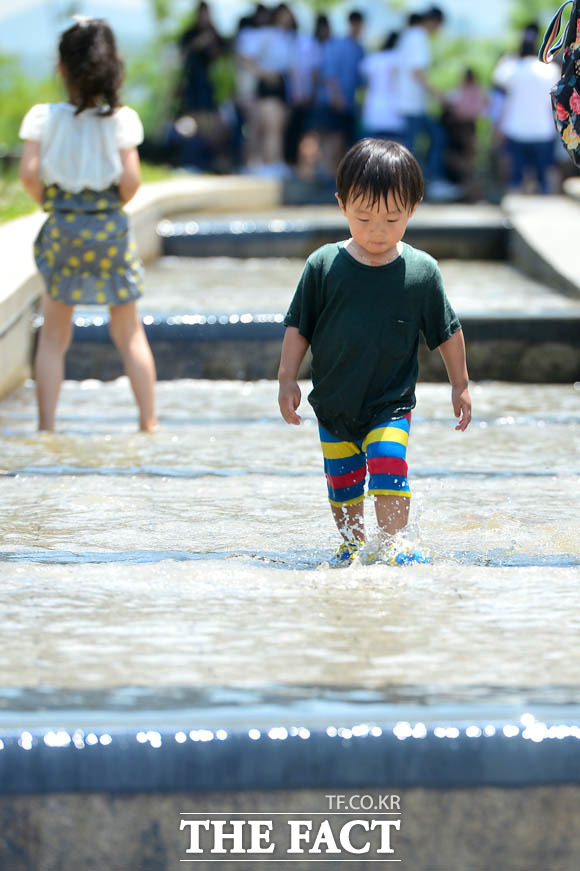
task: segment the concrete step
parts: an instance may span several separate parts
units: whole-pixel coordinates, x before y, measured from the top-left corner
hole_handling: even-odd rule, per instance
[[[179,378],[203,378],[252,380],[263,378],[276,379],[284,328],[283,313],[244,313],[236,314],[144,315],[145,329],[155,357],[159,379],[165,380]],[[530,316],[499,313],[459,314],[465,336],[470,373],[475,380],[487,378],[510,381],[545,383],[570,383],[580,379],[580,310],[572,312]],[[122,375],[122,365],[118,353],[109,340],[107,316],[92,316],[86,314],[75,317],[74,342],[66,357],[66,378],[80,380],[93,377],[103,380],[111,380]],[[439,354],[429,351],[421,340],[419,351],[420,378],[427,381],[445,381],[447,376]]]
[[[213,219],[185,215],[163,220],[158,227],[163,254],[192,257],[236,256],[241,257],[290,257],[305,258],[320,245],[349,237],[348,227],[336,207],[287,207],[271,214],[226,216]],[[405,239],[411,244],[429,251],[437,258],[486,259],[506,259],[509,226],[500,209],[492,206],[465,206],[443,207],[426,204],[422,206],[407,228]]]
[[[283,319],[303,267],[303,260],[283,258],[259,259],[165,257],[147,269],[145,295],[141,306],[147,331],[156,359],[160,379],[191,377],[256,379],[276,377],[283,331]],[[461,319],[468,344],[469,361],[473,378],[569,383],[580,378],[580,304],[531,279],[505,262],[451,260],[440,263],[447,292]],[[108,338],[108,310],[94,308],[77,311],[74,343],[67,357],[67,378],[96,378],[109,380],[122,374],[119,358]],[[430,354],[422,344],[420,352],[421,377],[427,381],[447,378],[438,354]]]

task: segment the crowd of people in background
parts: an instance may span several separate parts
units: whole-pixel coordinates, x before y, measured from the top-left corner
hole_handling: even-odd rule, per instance
[[[437,6],[410,15],[399,32],[388,33],[378,51],[365,51],[365,19],[361,11],[350,11],[342,34],[335,34],[328,16],[317,14],[311,33],[301,32],[291,8],[285,2],[271,8],[258,3],[252,14],[241,19],[234,39],[224,39],[214,24],[211,7],[203,0],[179,42],[182,71],[176,96],[176,110],[166,139],[177,164],[204,171],[238,171],[332,185],[339,158],[358,139],[368,136],[399,140],[417,155],[427,182],[427,196],[434,200],[477,200],[485,197],[477,132],[480,119],[488,118],[488,145],[482,162],[495,187],[547,191],[556,189],[561,148],[557,146],[548,91],[558,77],[557,65],[546,66],[537,59],[538,25],[531,23],[522,36],[520,52],[499,58],[490,88],[482,86],[474,69],[466,68],[454,89],[443,93],[433,87],[431,37],[445,25],[444,12]],[[224,59],[229,63],[230,76],[224,75]]]

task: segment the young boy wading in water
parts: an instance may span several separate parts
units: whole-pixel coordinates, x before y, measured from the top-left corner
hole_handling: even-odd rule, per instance
[[[410,497],[406,452],[418,370],[418,338],[421,331],[430,349],[439,348],[452,386],[452,406],[458,421],[456,429],[464,431],[472,418],[463,334],[459,322],[447,299],[436,260],[402,241],[407,225],[423,196],[423,180],[418,163],[407,149],[394,142],[366,138],[358,143],[344,157],[337,172],[337,201],[349,225],[352,238],[320,247],[308,259],[285,320],[286,328],[279,371],[279,406],[286,423],[300,424],[297,410],[302,397],[296,376],[309,345],[312,350],[312,391],[308,398],[317,416],[332,514],[344,540],[335,554],[334,562],[347,564],[364,545],[364,484],[368,463],[369,495],[373,496],[386,561],[394,563],[425,561],[421,555],[397,546],[393,537],[407,525]]]

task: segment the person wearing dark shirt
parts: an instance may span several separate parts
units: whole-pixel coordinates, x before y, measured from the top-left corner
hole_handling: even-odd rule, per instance
[[[179,49],[182,57],[183,69],[179,93],[179,115],[198,110],[212,110],[216,108],[212,82],[210,76],[210,66],[224,49],[225,43],[214,26],[209,5],[202,0],[197,7],[194,23],[183,33],[179,40]]]
[[[325,245],[309,256],[285,320],[286,328],[279,371],[279,406],[285,422],[299,425],[298,407],[302,398],[296,375],[309,346],[312,352],[312,391],[308,397],[318,419],[331,510],[343,540],[334,557],[335,564],[348,563],[359,552],[365,558],[363,505],[365,477],[368,465],[370,494],[374,499],[381,540],[381,559],[394,563],[424,561],[423,556],[394,538],[407,524],[410,496],[407,473],[406,452],[418,373],[418,345],[421,332],[430,350],[439,347],[452,387],[452,406],[458,421],[456,429],[465,431],[472,416],[462,327],[446,296],[437,262],[432,257],[402,241],[407,225],[423,196],[423,178],[417,161],[405,147],[389,140],[363,139],[350,149],[338,166],[336,199],[352,233],[349,240]]]
[[[363,81],[359,69],[365,51],[359,41],[364,25],[364,18],[361,12],[353,11],[348,16],[348,34],[340,38],[332,37],[324,42],[321,54],[320,68],[312,114],[312,128],[317,130],[321,138],[321,148],[324,167],[330,178],[334,177],[340,157],[356,138],[356,92]]]

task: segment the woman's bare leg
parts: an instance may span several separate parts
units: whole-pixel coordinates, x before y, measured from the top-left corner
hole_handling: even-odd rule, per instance
[[[55,414],[64,374],[64,359],[72,337],[72,316],[74,307],[54,300],[45,294],[43,300],[43,315],[44,321],[40,331],[34,367],[38,412],[38,429],[42,431],[54,431]]]
[[[159,428],[155,412],[155,391],[156,373],[153,355],[137,310],[136,302],[130,302],[123,305],[110,307],[110,336],[121,354],[126,374],[129,378],[139,411],[139,425],[141,430],[150,432]]]

